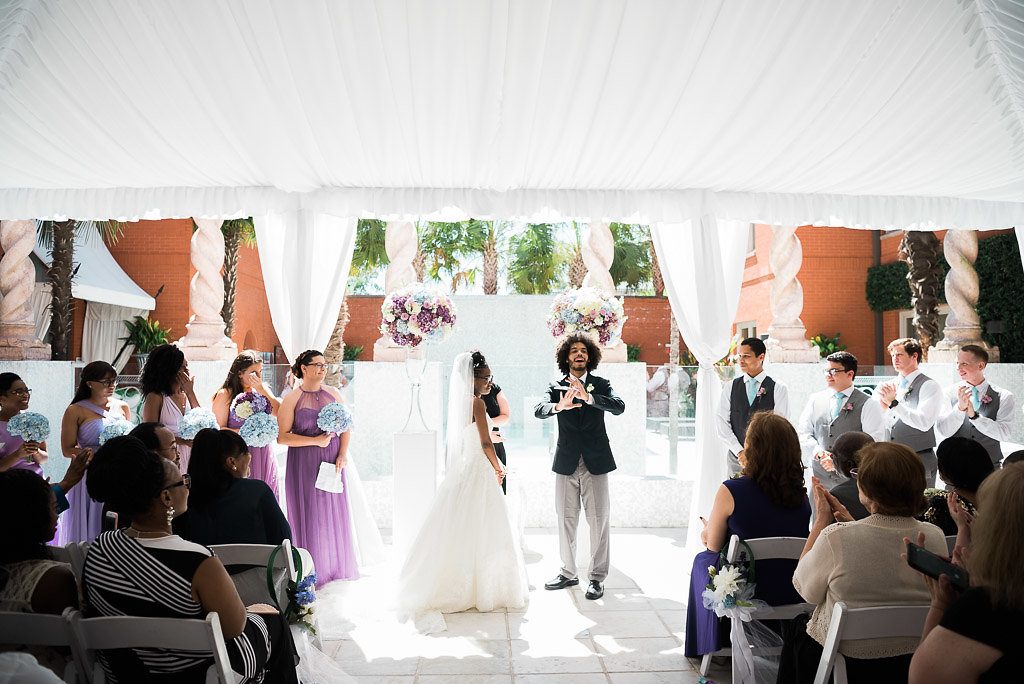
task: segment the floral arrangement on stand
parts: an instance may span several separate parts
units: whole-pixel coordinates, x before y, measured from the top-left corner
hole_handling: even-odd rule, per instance
[[[214,429],[219,429],[219,425],[214,414],[208,409],[198,407],[192,409],[185,414],[179,423],[178,430],[178,436],[186,440],[190,440],[194,439],[200,430],[209,428]]]
[[[279,434],[279,427],[277,419],[272,415],[272,408],[268,399],[258,392],[252,391],[247,391],[236,396],[232,402],[229,411],[231,416],[242,423],[239,433],[249,447],[264,447],[276,440]]]
[[[44,442],[50,435],[50,425],[48,419],[40,413],[26,411],[14,415],[8,422],[7,430],[13,436],[19,437],[26,442]]]
[[[318,415],[317,422],[318,427],[325,433],[341,434],[351,429],[353,422],[352,414],[348,406],[339,402],[333,402],[324,406],[320,411]]]
[[[110,439],[117,437],[128,435],[134,426],[131,422],[125,419],[116,417],[105,422],[98,439],[98,444],[102,446]]]
[[[416,347],[425,341],[429,343],[439,343],[448,337],[454,328],[457,316],[455,307],[450,297],[439,290],[417,282],[394,291],[385,298],[381,306],[382,320],[380,327],[380,333],[400,347]]]
[[[579,332],[594,334],[602,346],[610,346],[619,342],[626,318],[622,300],[592,287],[584,287],[564,292],[558,295],[553,302],[546,322],[551,334],[557,338]]]

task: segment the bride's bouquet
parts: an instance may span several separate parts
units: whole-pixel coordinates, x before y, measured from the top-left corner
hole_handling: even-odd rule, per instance
[[[249,447],[265,447],[278,438],[279,431],[278,420],[272,415],[272,408],[268,399],[258,392],[248,391],[237,395],[230,406],[230,414],[237,421],[243,422],[238,432]]]
[[[381,334],[399,346],[416,347],[425,341],[429,343],[439,343],[449,336],[453,329],[456,319],[456,309],[450,297],[436,288],[430,288],[418,282],[399,289],[387,296],[381,306],[382,319],[380,330]]]
[[[547,320],[548,327],[553,336],[557,338],[579,332],[596,334],[601,345],[610,346],[618,342],[626,319],[622,300],[592,287],[583,287],[564,292],[556,297],[551,307]]]

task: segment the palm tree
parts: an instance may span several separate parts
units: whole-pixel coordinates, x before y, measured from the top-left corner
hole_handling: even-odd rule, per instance
[[[565,269],[567,259],[564,249],[560,249],[554,234],[554,227],[550,224],[528,224],[525,230],[515,241],[509,271],[510,284],[515,291],[522,294],[549,294],[558,282]]]
[[[653,238],[648,240],[648,247],[650,256],[652,284],[655,296],[661,297],[664,293],[665,284],[664,281],[655,249]]]
[[[237,274],[240,246],[256,247],[256,236],[252,218],[225,220],[221,227],[225,243],[224,270],[223,274],[224,288],[224,299],[221,314],[225,324],[225,333],[229,338],[233,332],[236,303],[237,281]]]
[[[577,288],[581,287],[588,270],[582,256],[582,230],[580,226],[577,222],[573,221],[572,225],[575,237],[571,259],[568,266],[568,275],[569,283],[572,287]]]
[[[499,237],[492,221],[471,219],[461,222],[428,222],[421,227],[419,245],[425,257],[426,273],[434,280],[440,280],[443,273],[451,278],[451,289],[456,292],[460,285],[473,285],[482,269],[476,267],[466,268],[464,263],[478,254],[484,254],[488,248],[488,239],[493,232],[495,259],[497,258],[497,244]],[[496,294],[497,270],[497,262],[494,261],[494,291]]]
[[[478,222],[485,232],[483,246],[483,291],[485,295],[497,295],[498,291],[499,254],[501,250],[504,236],[507,230],[507,224],[494,221],[480,221]]]
[[[613,261],[609,270],[611,277],[616,286],[624,285],[631,290],[635,290],[652,279],[652,267],[650,247],[650,233],[646,226],[634,224],[611,223],[609,227],[615,242]]]
[[[938,341],[940,332],[938,306],[941,278],[940,257],[942,253],[940,242],[933,232],[915,231],[905,231],[899,250],[900,257],[908,264],[907,280],[910,286],[914,311],[913,322],[926,359],[930,348]]]

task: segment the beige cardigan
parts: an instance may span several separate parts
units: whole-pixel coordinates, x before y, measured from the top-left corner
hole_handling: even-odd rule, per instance
[[[925,548],[940,555],[947,555],[946,540],[940,527],[908,517],[875,514],[859,521],[833,524],[823,530],[810,551],[799,561],[793,577],[794,586],[803,599],[817,605],[807,626],[807,633],[820,644],[824,645],[834,604],[842,600],[850,608],[895,605],[928,605],[931,599],[922,575],[908,566],[900,554],[906,552],[902,539],[906,536],[916,543],[918,531],[926,534]],[[879,658],[913,653],[920,640],[916,638],[870,639],[841,642],[840,653],[855,658]]]

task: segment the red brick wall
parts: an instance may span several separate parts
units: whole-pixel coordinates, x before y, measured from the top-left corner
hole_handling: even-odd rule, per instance
[[[377,295],[351,295],[347,297],[350,320],[345,330],[344,339],[346,346],[362,346],[363,350],[357,359],[365,361],[373,361],[373,345],[380,336],[378,328],[381,320],[380,308],[383,301],[383,296]]]
[[[273,351],[280,344],[270,316],[258,250],[254,247],[241,246],[240,250],[238,272],[235,325],[232,337],[239,349],[253,348],[259,351]],[[285,357],[279,355],[283,363]]]

